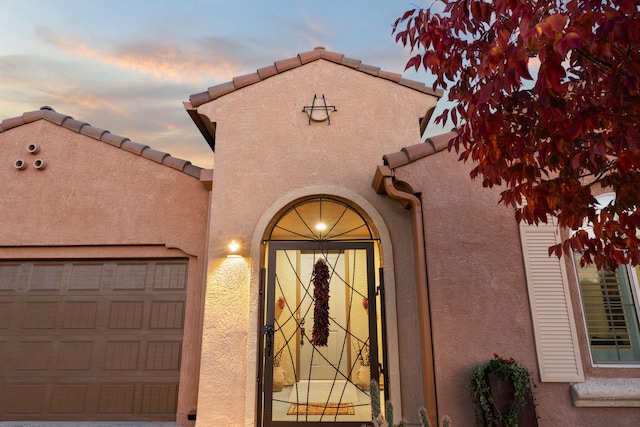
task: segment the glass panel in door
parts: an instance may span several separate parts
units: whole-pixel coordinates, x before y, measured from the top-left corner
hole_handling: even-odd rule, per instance
[[[379,360],[376,312],[376,288],[373,257],[373,243],[367,242],[270,242],[269,253],[265,326],[264,391],[264,424],[269,426],[290,425],[295,422],[316,425],[331,423],[360,425],[371,420],[369,385],[371,378],[379,379]]]

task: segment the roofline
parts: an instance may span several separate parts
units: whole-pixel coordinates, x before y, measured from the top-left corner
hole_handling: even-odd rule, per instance
[[[199,179],[203,168],[193,165],[189,161],[173,157],[170,154],[153,149],[146,145],[135,142],[127,138],[113,134],[109,131],[92,126],[90,124],[73,119],[73,117],[58,113],[52,108],[48,106],[44,106],[36,111],[26,112],[19,116],[3,120],[0,124],[0,133],[4,132],[16,127],[40,120],[44,120],[62,127],[116,147],[163,165],[167,166],[193,177]]]
[[[404,147],[399,151],[387,154],[383,156],[384,165],[391,170],[414,162],[418,160],[449,148],[451,143],[458,135],[458,131],[454,128],[452,131],[427,138],[424,142]]]
[[[443,90],[434,90],[420,82],[403,78],[401,74],[383,71],[379,67],[363,64],[360,60],[349,58],[342,54],[325,50],[321,45],[312,51],[300,53],[295,57],[277,61],[273,65],[258,69],[255,73],[234,77],[231,81],[211,87],[204,91],[189,96],[189,101],[183,103],[187,112],[211,148],[215,153],[215,133],[216,125],[205,116],[197,113],[197,107],[240,89],[317,60],[323,59],[362,72],[371,76],[381,78],[411,89],[439,98],[443,96]],[[420,130],[424,133],[435,107],[430,109],[420,121]]]
[[[255,73],[234,77],[232,81],[211,87],[206,91],[194,94],[189,97],[190,105],[195,108],[239,89],[259,82],[274,76],[317,60],[323,59],[341,65],[345,66],[372,76],[385,79],[414,90],[440,98],[445,93],[441,90],[433,90],[420,82],[403,78],[401,74],[383,71],[379,67],[363,64],[360,60],[349,58],[342,54],[325,50],[321,45],[312,51],[300,53],[295,57],[277,61],[273,65],[258,69]]]

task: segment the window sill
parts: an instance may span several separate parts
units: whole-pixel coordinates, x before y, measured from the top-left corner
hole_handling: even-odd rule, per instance
[[[571,393],[574,406],[579,407],[640,407],[640,379],[636,378],[611,378],[609,379],[589,379],[582,383],[576,383],[571,386]]]

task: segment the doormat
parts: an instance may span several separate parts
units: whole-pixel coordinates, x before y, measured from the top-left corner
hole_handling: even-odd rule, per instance
[[[347,402],[343,402],[339,403],[318,403],[298,404],[294,403],[290,405],[287,415],[354,415],[355,413],[353,403]]]

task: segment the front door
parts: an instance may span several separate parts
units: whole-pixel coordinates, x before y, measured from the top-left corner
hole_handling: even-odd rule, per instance
[[[262,418],[264,426],[288,426],[298,423],[317,425],[328,423],[359,426],[371,420],[370,379],[380,380],[380,359],[377,312],[378,301],[374,257],[374,242],[324,241],[270,241],[268,248],[267,273],[263,334],[264,357],[262,371],[263,405]]]

